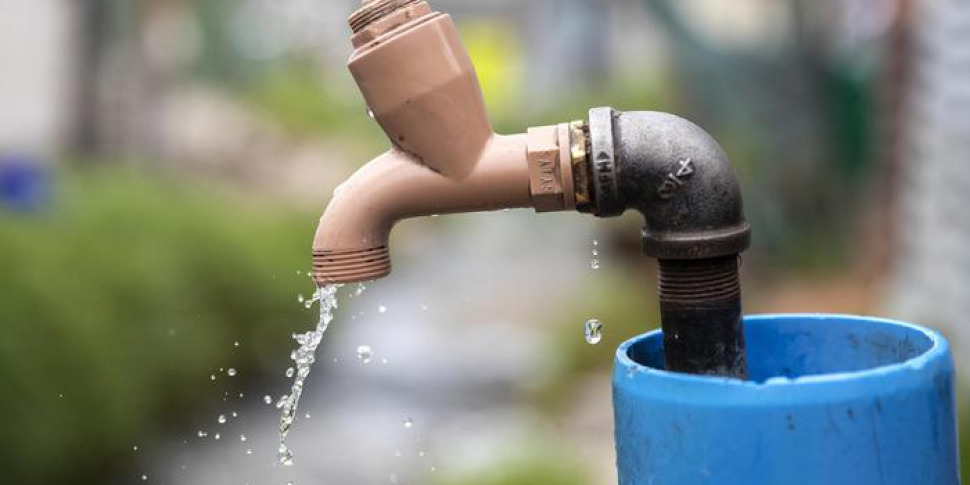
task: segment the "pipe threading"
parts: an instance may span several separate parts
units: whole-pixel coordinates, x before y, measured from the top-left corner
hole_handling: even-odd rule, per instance
[[[661,300],[669,303],[692,304],[704,304],[708,302],[718,302],[728,300],[739,299],[741,292],[737,256],[733,256],[700,260],[661,260],[659,267],[659,290]]]
[[[319,284],[339,284],[352,283],[372,280],[388,276],[392,267],[387,246],[373,248],[364,250],[332,251],[313,251],[313,274],[315,281]]]
[[[356,34],[371,24],[392,13],[402,8],[419,3],[422,0],[369,0],[361,8],[351,15],[349,21],[352,31]]]

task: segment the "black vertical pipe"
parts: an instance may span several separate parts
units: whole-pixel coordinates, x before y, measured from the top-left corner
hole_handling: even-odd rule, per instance
[[[666,369],[670,371],[696,374],[725,376],[746,379],[747,373],[741,303],[738,255],[707,259],[691,260],[659,260],[659,287],[661,318],[664,337],[665,359]]]

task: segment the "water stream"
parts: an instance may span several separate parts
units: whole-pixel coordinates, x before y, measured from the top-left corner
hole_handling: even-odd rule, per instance
[[[312,366],[315,361],[315,352],[334,317],[334,311],[337,307],[337,291],[341,285],[326,285],[317,289],[313,297],[305,302],[308,308],[315,302],[319,304],[319,318],[315,329],[305,333],[292,335],[294,339],[300,346],[291,353],[291,358],[296,365],[295,372],[288,371],[287,376],[295,375],[290,394],[282,396],[276,406],[282,410],[279,425],[279,434],[280,440],[278,450],[278,461],[285,466],[292,466],[294,462],[293,453],[287,445],[286,440],[295,419],[305,380],[309,376]]]

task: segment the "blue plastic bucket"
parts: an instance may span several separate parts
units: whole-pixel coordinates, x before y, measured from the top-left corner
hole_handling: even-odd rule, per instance
[[[905,323],[881,319],[827,315],[776,315],[751,317],[745,319],[750,382],[664,372],[662,333],[649,333],[626,342],[618,349],[613,382],[618,473],[620,485],[774,484],[853,485],[947,485],[959,483],[953,364],[948,342],[936,332]]]

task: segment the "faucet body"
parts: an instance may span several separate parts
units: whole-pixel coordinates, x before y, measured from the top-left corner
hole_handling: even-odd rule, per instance
[[[699,127],[674,115],[646,112],[620,113],[608,108],[591,109],[589,121],[530,128],[526,133],[507,136],[495,134],[489,123],[477,76],[449,15],[435,12],[421,0],[369,0],[350,18],[355,49],[348,65],[372,114],[389,138],[392,149],[365,165],[339,187],[321,219],[314,242],[314,276],[318,284],[347,283],[380,278],[390,273],[389,236],[394,225],[403,219],[427,215],[531,207],[538,212],[573,210],[610,218],[633,208],[644,216],[644,253],[660,261],[659,287],[668,371],[746,377],[737,257],[749,244],[750,226],[744,221],[740,190],[727,157],[717,143]]]
[[[477,75],[450,16],[432,11],[427,3],[408,0],[382,0],[366,4],[351,20],[355,50],[348,65],[361,90],[369,110],[389,138],[392,148],[359,170],[335,191],[333,200],[321,219],[314,243],[314,267],[318,282],[357,282],[386,276],[390,271],[388,240],[393,225],[403,219],[428,215],[527,207],[565,208],[565,194],[571,194],[571,176],[563,177],[560,171],[561,145],[569,147],[566,127],[547,127],[519,135],[503,136],[495,134],[490,125]]]

